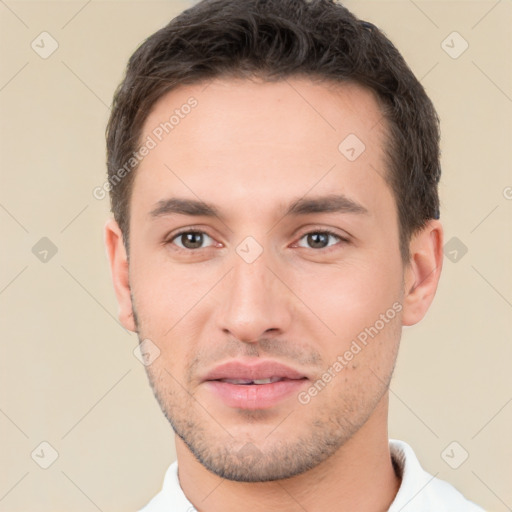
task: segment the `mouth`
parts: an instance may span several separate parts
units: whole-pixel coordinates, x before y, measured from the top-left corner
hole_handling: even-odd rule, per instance
[[[301,372],[277,362],[273,361],[259,361],[255,363],[249,360],[245,361],[238,360],[225,363],[215,368],[204,377],[203,382],[214,400],[219,400],[230,408],[255,410],[260,409],[268,409],[277,406],[305,386],[309,379]]]
[[[298,379],[289,379],[282,377],[271,377],[269,378],[257,379],[253,380],[247,379],[232,379],[226,378],[222,379],[218,379],[215,381],[222,382],[237,385],[263,385],[286,380],[300,380]]]
[[[240,385],[255,384],[268,384],[280,380],[296,380],[306,378],[304,373],[289,366],[283,364],[277,361],[269,360],[263,360],[251,358],[231,360],[215,367],[203,377],[202,381],[225,381],[231,383]]]

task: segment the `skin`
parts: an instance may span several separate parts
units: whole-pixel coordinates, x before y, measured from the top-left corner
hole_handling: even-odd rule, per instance
[[[410,240],[411,260],[405,266],[400,255],[396,203],[385,178],[385,126],[374,94],[354,84],[335,85],[298,78],[272,83],[227,78],[177,89],[161,97],[146,120],[141,140],[193,95],[199,105],[147,155],[136,172],[131,200],[129,264],[119,227],[113,219],[106,224],[105,236],[122,325],[159,347],[160,355],[146,370],[159,404],[176,431],[180,485],[198,511],[370,511],[387,510],[401,484],[389,457],[387,424],[389,383],[397,355],[402,325],[413,325],[424,317],[435,294],[441,270],[443,233],[440,221],[432,220]],[[216,365],[234,359],[252,362],[258,358],[280,361],[309,377],[302,389],[307,391],[367,327],[371,326],[397,302],[401,309],[355,357],[307,404],[300,403],[295,394],[264,410],[249,411],[228,406],[203,384],[201,378]],[[365,213],[340,211],[284,215],[289,204],[301,198],[319,198],[340,193],[367,209]],[[151,216],[159,201],[173,197],[203,201],[216,206],[219,216],[172,214]],[[367,148],[355,161],[349,161],[337,148],[348,134],[356,134]],[[235,251],[249,235],[262,247],[262,254],[250,264]],[[173,238],[179,230],[192,228],[206,233],[198,249],[178,247],[187,240]],[[327,247],[312,244],[308,233],[321,233],[327,228],[337,235],[322,239]]]

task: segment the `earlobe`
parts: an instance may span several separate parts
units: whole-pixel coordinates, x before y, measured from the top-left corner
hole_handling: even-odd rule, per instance
[[[111,270],[113,284],[119,307],[119,320],[124,327],[132,332],[136,332],[136,328],[134,320],[129,279],[129,266],[122,233],[117,223],[114,219],[110,219],[106,224],[104,230],[104,239]]]
[[[425,315],[432,302],[436,292],[442,268],[443,258],[443,229],[439,220],[431,220],[421,231],[414,235],[410,243],[410,261],[405,270],[404,281],[404,298],[402,322],[405,326],[413,325],[419,322]]]

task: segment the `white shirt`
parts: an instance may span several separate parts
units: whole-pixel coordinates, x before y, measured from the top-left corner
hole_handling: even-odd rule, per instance
[[[387,512],[484,512],[482,508],[469,501],[450,484],[432,476],[422,468],[412,448],[406,442],[395,440],[389,440],[391,456],[402,477],[401,487]],[[162,489],[140,512],[192,512],[197,511],[186,497],[179,484],[177,462],[173,462],[166,472]]]

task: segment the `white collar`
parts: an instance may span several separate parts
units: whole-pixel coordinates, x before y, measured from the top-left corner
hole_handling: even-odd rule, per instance
[[[411,447],[406,443],[402,441],[391,439],[389,443],[392,460],[402,479],[400,488],[388,512],[454,512],[483,512],[482,508],[465,499],[454,487],[424,471]],[[186,497],[179,484],[177,462],[173,462],[166,472],[162,489],[140,512],[192,512],[196,510]]]

